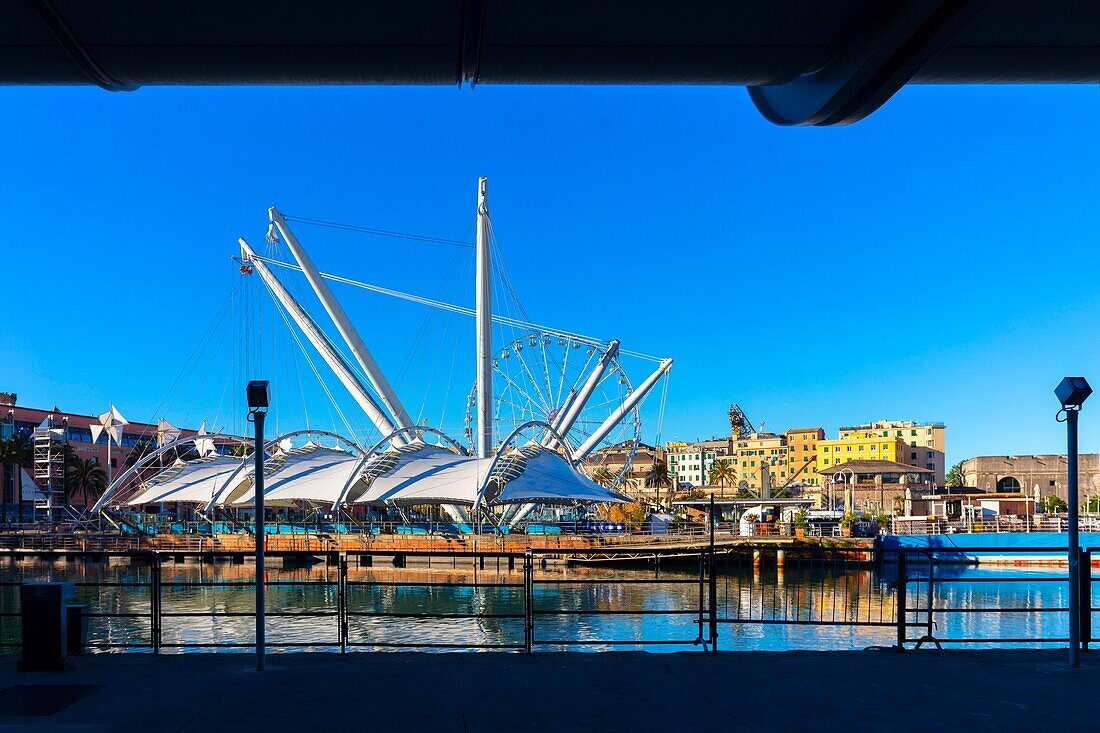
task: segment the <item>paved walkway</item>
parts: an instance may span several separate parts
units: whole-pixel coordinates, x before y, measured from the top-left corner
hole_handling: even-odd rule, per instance
[[[943,659],[930,652],[727,652],[714,656],[699,653],[499,654],[316,654],[272,655],[267,672],[255,673],[251,656],[240,654],[194,654],[174,656],[103,655],[74,659],[65,673],[15,673],[13,656],[0,659],[0,733],[19,731],[90,733],[98,731],[205,731],[386,732],[653,731],[673,733],[757,731],[966,731],[1080,731],[1100,729],[1100,653],[1085,654],[1081,670],[1068,669],[1063,650],[966,652],[950,650]],[[79,699],[51,715],[19,715],[18,700],[28,700],[28,713],[46,697],[65,695]],[[73,685],[53,690],[8,689],[13,685]]]

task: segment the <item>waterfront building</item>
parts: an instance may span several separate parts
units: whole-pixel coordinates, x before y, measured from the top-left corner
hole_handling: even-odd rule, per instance
[[[635,496],[653,492],[655,488],[666,489],[668,486],[648,487],[647,482],[650,472],[657,468],[664,468],[668,465],[666,449],[659,446],[654,446],[639,442],[634,450],[634,443],[629,441],[609,446],[594,452],[585,462],[589,466],[603,468],[612,475],[619,475],[629,460],[629,470],[624,474],[620,488]]]
[[[906,460],[907,445],[900,437],[884,437],[881,431],[860,431],[846,430],[838,439],[825,439],[817,441],[815,448],[819,480],[826,481],[837,466],[854,461],[885,461],[897,464],[909,464]]]
[[[1064,501],[1068,500],[1066,486],[1067,458],[1065,454],[980,456],[963,460],[961,468],[964,486],[985,492],[994,493],[1026,492],[1039,499],[1051,495],[1057,496]],[[1081,498],[1100,495],[1100,454],[1095,453],[1079,454],[1079,493]]]
[[[824,506],[835,509],[873,513],[882,512],[888,514],[901,513],[912,489],[926,490],[932,487],[933,477],[931,470],[882,459],[855,459],[820,469],[820,474],[826,483],[820,488]]]
[[[732,441],[727,438],[713,438],[709,440],[690,442],[671,441],[666,444],[668,469],[673,485],[679,488],[688,488],[706,485],[709,483],[710,472],[716,459],[721,456],[729,456],[732,450]]]
[[[734,445],[735,451],[731,455],[729,460],[734,463],[737,474],[736,487],[740,490],[746,490],[759,495],[763,487],[765,468],[772,489],[786,484],[792,473],[788,464],[788,449],[786,436],[765,432],[753,432],[740,435]]]
[[[806,485],[813,485],[819,483],[816,444],[825,438],[825,431],[819,427],[811,428],[791,428],[784,435],[786,439],[789,472],[795,483]]]
[[[21,438],[32,445],[35,428],[45,424],[51,426],[71,451],[74,458],[101,466],[109,475],[116,476],[127,464],[127,459],[135,449],[156,446],[158,437],[158,424],[129,422],[120,429],[117,441],[108,446],[109,435],[105,430],[93,439],[93,431],[100,421],[99,416],[61,410],[56,406],[50,409],[18,405],[18,394],[11,392],[0,392],[0,439]],[[43,481],[34,479],[35,473],[31,459],[17,471],[14,466],[8,467],[0,480],[0,504],[8,510],[2,521],[13,521],[20,501],[33,501],[42,499]],[[191,429],[174,429],[174,434],[182,436],[196,435],[196,431]],[[76,496],[72,499],[79,503],[86,497]]]
[[[838,431],[841,440],[860,434],[873,433],[880,437],[901,439],[908,448],[896,460],[909,465],[918,466],[932,471],[935,483],[940,486],[944,485],[946,468],[945,459],[945,425],[941,422],[923,422],[908,420],[880,420],[852,426],[841,426]]]

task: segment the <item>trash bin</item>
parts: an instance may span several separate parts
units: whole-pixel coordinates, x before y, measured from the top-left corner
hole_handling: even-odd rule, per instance
[[[20,585],[20,594],[22,633],[22,657],[17,664],[18,671],[58,671],[64,668],[67,643],[66,623],[67,619],[67,601],[74,596],[74,587],[72,582],[28,582]]]
[[[71,656],[80,656],[84,654],[88,640],[88,617],[85,612],[86,606],[79,604],[70,604],[65,607],[66,612],[67,640],[67,653]]]

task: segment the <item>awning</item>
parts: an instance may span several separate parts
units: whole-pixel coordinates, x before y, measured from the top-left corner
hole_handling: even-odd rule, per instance
[[[493,499],[492,504],[535,502],[540,503],[570,503],[575,501],[625,503],[631,499],[599,485],[575,469],[562,456],[546,451],[540,451],[533,456],[525,455],[524,466],[519,476],[508,481],[501,492]]]
[[[356,499],[355,503],[381,504],[387,502],[405,505],[442,503],[447,504],[474,505],[482,479],[492,460],[459,455],[446,449],[433,446],[425,446],[413,452],[400,454],[392,469],[374,479],[369,488]]]
[[[141,486],[138,493],[125,503],[131,505],[140,505],[163,502],[207,503],[229,478],[232,473],[242,465],[242,458],[218,455],[212,458],[197,459],[189,462],[177,461]],[[243,481],[246,477],[243,472],[237,476]]]
[[[323,504],[332,504],[337,500],[360,461],[360,456],[342,450],[322,447],[311,443],[302,448],[289,451],[281,461],[278,456],[268,460],[271,468],[265,468],[265,481],[264,494],[265,504],[287,506],[299,501]],[[238,505],[250,505],[254,503],[254,482],[249,481],[249,485],[231,503]],[[353,484],[353,496],[356,490]]]

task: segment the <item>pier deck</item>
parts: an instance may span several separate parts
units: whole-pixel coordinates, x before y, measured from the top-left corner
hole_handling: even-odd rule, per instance
[[[1092,730],[1100,718],[1100,655],[1084,654],[1082,669],[1068,669],[1064,650],[951,651],[943,658],[926,651],[725,653],[473,654],[289,654],[269,656],[268,671],[257,673],[248,654],[102,655],[71,659],[64,673],[15,673],[15,657],[0,657],[0,696],[10,698],[0,709],[1,731],[263,731],[345,730],[458,732],[540,730],[607,731],[863,731],[987,731]],[[41,690],[10,690],[13,685],[89,685],[66,689],[76,701],[50,715],[17,715],[16,698],[26,697],[25,713],[34,713]]]

